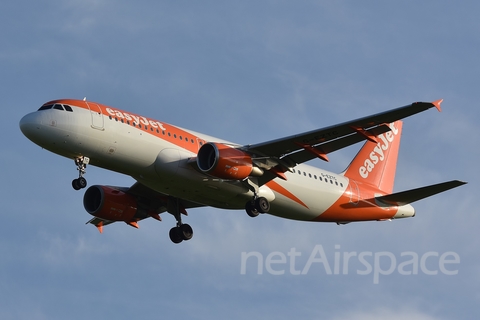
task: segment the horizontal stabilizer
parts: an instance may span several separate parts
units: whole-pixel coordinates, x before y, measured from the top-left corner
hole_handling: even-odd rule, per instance
[[[419,188],[401,192],[383,196],[377,197],[374,199],[388,205],[400,206],[404,205],[426,198],[462,185],[466,184],[466,182],[455,180],[447,182]]]

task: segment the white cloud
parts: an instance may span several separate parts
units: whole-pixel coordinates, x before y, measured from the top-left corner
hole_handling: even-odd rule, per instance
[[[398,309],[400,310],[385,308],[373,308],[373,310],[365,311],[361,310],[357,311],[350,311],[340,316],[336,317],[332,317],[331,320],[355,319],[360,320],[374,320],[376,319],[381,320],[385,319],[398,320],[437,320],[444,319],[439,317],[435,317],[423,312],[416,310],[410,310],[403,308]]]

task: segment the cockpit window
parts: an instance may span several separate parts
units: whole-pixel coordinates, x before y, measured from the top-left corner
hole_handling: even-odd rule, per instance
[[[38,109],[38,111],[50,109],[54,106],[52,105],[45,105],[41,107]]]
[[[68,105],[64,105],[60,104],[56,103],[58,104],[52,104],[41,106],[38,110],[38,111],[52,109],[52,108],[58,110],[65,111],[65,110],[69,112],[73,112],[73,111],[72,107]]]

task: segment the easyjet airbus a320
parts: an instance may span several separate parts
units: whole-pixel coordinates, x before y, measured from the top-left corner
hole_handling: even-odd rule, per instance
[[[55,153],[74,160],[80,176],[72,181],[73,189],[79,190],[88,186],[84,175],[88,164],[125,174],[138,181],[130,187],[95,185],[86,190],[83,201],[86,211],[94,217],[89,222],[103,232],[103,227],[120,220],[138,229],[138,221],[151,217],[159,221],[161,213],[168,212],[176,218],[176,226],[170,230],[170,238],[175,244],[192,238],[194,230],[187,224],[182,223],[182,214],[187,215],[186,209],[205,206],[227,209],[245,209],[248,215],[254,217],[262,213],[295,220],[346,223],[358,221],[381,221],[415,216],[415,212],[410,203],[459,186],[465,183],[457,180],[392,194],[402,127],[402,119],[434,107],[440,111],[441,99],[432,103],[420,102],[370,116],[328,127],[266,142],[248,145],[240,145],[115,108],[84,100],[62,99],[45,103],[38,111],[25,115],[20,122],[20,127],[25,136],[40,146]],[[328,154],[361,141],[366,142],[344,173],[337,174],[304,164],[315,157],[328,162]]]

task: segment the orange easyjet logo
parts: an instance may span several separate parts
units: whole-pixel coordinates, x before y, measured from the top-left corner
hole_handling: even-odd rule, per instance
[[[381,141],[377,143],[373,150],[369,155],[369,158],[365,159],[362,166],[359,167],[359,173],[362,178],[368,178],[370,172],[372,172],[377,164],[382,161],[384,161],[386,157],[386,153],[391,145],[396,135],[398,134],[399,130],[395,127],[393,122],[389,126],[391,130],[385,133],[378,136]]]

